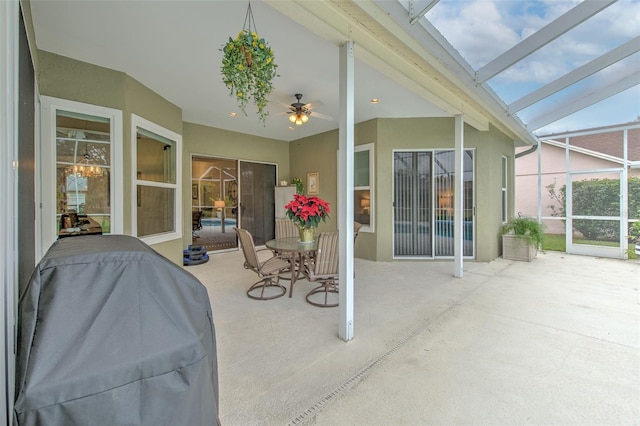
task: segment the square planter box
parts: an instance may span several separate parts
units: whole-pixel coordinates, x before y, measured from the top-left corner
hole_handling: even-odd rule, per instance
[[[530,262],[537,254],[536,246],[528,244],[525,238],[510,234],[502,235],[503,257],[504,259],[524,261]]]

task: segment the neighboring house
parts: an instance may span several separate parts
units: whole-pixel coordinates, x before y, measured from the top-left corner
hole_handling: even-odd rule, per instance
[[[537,217],[538,213],[538,156],[541,155],[541,214],[543,218],[553,216],[553,211],[549,206],[561,207],[550,195],[548,187],[555,184],[555,188],[559,189],[566,184],[566,140],[569,145],[569,171],[574,172],[595,171],[591,173],[582,173],[576,175],[578,180],[601,178],[617,178],[617,174],[600,172],[596,174],[595,170],[612,169],[621,169],[624,163],[623,140],[625,128],[627,133],[628,176],[640,177],[640,121],[611,126],[587,129],[568,133],[551,134],[540,138],[540,152],[535,151],[515,159],[516,177],[515,212],[523,215]],[[561,220],[545,220],[546,233],[565,234],[565,225]],[[517,153],[527,151],[523,149],[516,149]],[[634,218],[632,212],[629,218]]]

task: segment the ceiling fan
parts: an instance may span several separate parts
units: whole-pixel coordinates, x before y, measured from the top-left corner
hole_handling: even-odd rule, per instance
[[[312,113],[311,109],[312,107],[311,103],[305,104],[301,102],[302,94],[298,93],[294,95],[297,101],[293,103],[289,106],[290,111],[286,112],[291,115],[289,117],[289,121],[297,125],[301,125],[307,122]],[[313,116],[319,118],[328,120],[332,120],[332,117],[315,112],[313,112]]]

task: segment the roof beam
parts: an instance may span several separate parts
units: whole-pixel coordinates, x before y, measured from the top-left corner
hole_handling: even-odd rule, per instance
[[[639,51],[640,51],[640,36],[629,41],[567,74],[521,98],[508,105],[507,110],[512,114],[517,112],[591,75]]]
[[[617,1],[618,0],[585,0],[555,20],[545,26],[496,58],[478,70],[476,74],[476,80],[480,83],[485,82],[557,38],[568,31]]]
[[[596,90],[579,99],[564,104],[538,117],[533,119],[528,122],[528,128],[532,131],[536,130],[567,116],[583,109],[632,87],[640,84],[640,71],[636,71],[614,83]]]

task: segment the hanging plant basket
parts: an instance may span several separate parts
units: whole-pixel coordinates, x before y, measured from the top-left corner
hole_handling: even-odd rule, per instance
[[[267,97],[273,89],[272,81],[277,75],[276,71],[277,67],[274,61],[274,54],[267,42],[256,33],[250,4],[249,4],[243,30],[239,32],[236,38],[230,38],[222,49],[223,55],[221,70],[224,83],[230,91],[230,95],[236,97],[239,107],[246,116],[247,103],[251,100],[256,104],[259,119],[264,123],[268,113],[267,107],[268,101]],[[252,23],[254,31],[250,28]]]

